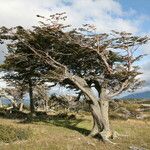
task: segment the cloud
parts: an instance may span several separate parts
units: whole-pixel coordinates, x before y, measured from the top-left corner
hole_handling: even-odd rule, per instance
[[[142,50],[143,53],[148,55],[149,57],[150,53],[150,40],[149,42],[141,47],[143,51]]]
[[[123,11],[122,7],[121,7],[120,3],[114,0],[59,0],[6,0],[1,0],[0,5],[0,26],[5,26],[9,27],[19,25],[21,25],[25,27],[30,27],[33,25],[37,24],[38,20],[39,19],[35,16],[38,14],[46,16],[48,16],[51,14],[58,12],[66,12],[68,16],[68,18],[66,21],[67,24],[71,24],[75,27],[81,26],[83,24],[88,23],[95,24],[98,29],[98,31],[103,32],[108,32],[111,30],[118,30],[122,31],[135,32],[138,30],[138,26],[136,25],[137,19],[123,19],[127,14],[132,16],[136,14],[137,13],[133,10],[128,12]],[[4,58],[4,54],[0,51],[0,63],[2,62]],[[0,46],[0,50],[2,49],[2,50],[6,51],[6,48]]]
[[[144,85],[143,86],[140,90],[137,90],[137,92],[150,91],[150,40],[148,43],[142,46],[141,47],[141,53],[146,54],[148,55],[146,56],[145,56],[140,64],[139,64],[141,68],[141,72],[144,74],[140,75],[140,78],[145,81]],[[146,35],[150,36],[150,33],[144,33],[144,35]]]
[[[150,91],[150,61],[148,57],[147,60],[146,58],[143,64],[141,64],[141,72],[143,73],[140,77],[141,79],[145,81],[143,88],[142,86],[142,91]]]
[[[106,1],[98,0],[74,0],[70,1],[66,0],[31,0],[1,0],[0,11],[0,25],[10,26],[21,25],[26,26],[24,27],[29,27],[36,24],[39,21],[36,17],[37,14],[45,15],[47,16],[50,14],[57,12],[63,12],[65,11],[67,13],[68,17],[67,23],[69,24],[73,24],[74,26],[78,26],[84,23],[93,23],[97,26],[99,31],[103,32],[107,32],[113,29],[114,30],[121,30],[132,32],[136,32],[138,28],[137,27],[135,23],[136,19],[135,20],[127,19],[123,19],[124,15],[126,15],[126,12],[124,12],[119,2],[118,2],[114,0],[104,0]],[[132,15],[133,14],[133,10],[132,10],[130,14]]]

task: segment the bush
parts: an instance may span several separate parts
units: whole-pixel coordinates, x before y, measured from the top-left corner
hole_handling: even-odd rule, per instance
[[[5,109],[6,108],[0,108],[0,117],[6,117],[7,113]]]
[[[31,134],[31,131],[29,129],[15,128],[13,126],[3,125],[0,124],[0,142],[4,142],[6,143],[13,142],[19,140],[24,140],[28,139]]]

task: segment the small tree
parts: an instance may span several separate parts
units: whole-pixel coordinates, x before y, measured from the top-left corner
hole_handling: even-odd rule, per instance
[[[17,38],[16,36],[4,35],[4,34],[8,32],[8,29],[4,27],[2,27],[1,30],[3,34],[1,34],[1,39],[10,40],[12,41],[7,44],[8,51],[8,55],[6,55],[6,60],[5,58],[4,64],[1,65],[1,69],[5,72],[5,74],[3,78],[8,82],[15,83],[21,83],[20,88],[29,87],[26,89],[28,89],[30,100],[30,107],[31,113],[34,113],[35,109],[34,107],[33,88],[37,83],[38,82],[42,82],[41,74],[45,72],[45,68],[40,68],[40,63],[33,55],[34,53],[26,46],[21,42],[19,41],[16,42]],[[17,28],[16,26],[17,32],[17,34],[26,34],[25,30],[22,27],[18,26]]]
[[[16,101],[17,101],[18,105],[17,108],[18,106],[19,111],[22,111],[23,109],[23,104],[24,106],[23,99],[24,95],[26,94],[27,90],[28,89],[26,84],[23,84],[23,82],[18,80],[14,80],[14,81],[7,79],[7,76],[3,77],[5,78],[5,81],[9,84],[7,85],[11,87],[11,89],[7,88],[10,90],[6,90],[4,91],[8,91],[9,94],[13,96]]]
[[[18,102],[15,98],[13,94],[11,93],[12,89],[8,88],[4,88],[0,89],[0,98],[4,98],[8,99],[11,103],[12,107],[11,105],[10,109],[15,108],[15,109],[18,108]],[[1,103],[1,108],[2,106],[2,101]]]

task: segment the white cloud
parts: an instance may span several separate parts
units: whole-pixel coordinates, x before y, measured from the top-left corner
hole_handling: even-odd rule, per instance
[[[134,22],[135,20],[122,19],[121,17],[125,14],[126,14],[122,9],[121,5],[116,1],[112,0],[75,0],[70,1],[64,0],[10,0],[1,0],[0,9],[0,25],[12,26],[17,25],[22,25],[28,27],[37,23],[38,19],[37,21],[36,15],[39,14],[48,16],[50,14],[56,12],[61,12],[66,11],[68,16],[68,18],[67,22],[77,26],[81,25],[81,24],[86,22],[93,23],[98,27],[99,31],[103,32],[107,32],[113,29],[119,30],[123,30],[131,32],[135,32],[137,31],[137,27]],[[65,3],[69,2],[73,2],[69,4],[71,5],[65,5]],[[92,20],[88,19],[92,17]]]
[[[150,55],[150,40],[148,43],[142,46],[143,53],[149,55]]]
[[[138,93],[146,91],[150,91],[150,61],[148,56],[145,60],[144,58],[144,62],[143,60],[141,64],[138,65],[141,67],[140,72],[143,74],[139,75],[139,77],[140,79],[144,81],[145,81],[141,88],[140,88],[134,92],[137,93]]]
[[[67,23],[67,24],[71,24],[75,26],[80,26],[85,23],[90,23],[95,24],[100,32],[108,32],[111,30],[122,30],[131,32],[135,32],[137,31],[137,27],[134,22],[137,20],[122,19],[122,16],[127,14],[122,10],[122,9],[121,5],[116,1],[112,0],[69,0],[71,1],[65,0],[13,0],[0,0],[0,26],[6,26],[10,27],[12,26],[21,25],[25,27],[30,27],[33,25],[37,24],[38,20],[39,19],[35,16],[38,14],[48,16],[51,14],[58,12],[66,12],[68,16]],[[4,54],[0,51],[0,62],[2,62],[4,57],[3,58]],[[6,48],[0,46],[0,50],[1,49],[5,50]],[[134,11],[130,11],[132,12],[127,15],[131,14],[132,16],[133,12]],[[71,5],[66,5],[69,4]]]

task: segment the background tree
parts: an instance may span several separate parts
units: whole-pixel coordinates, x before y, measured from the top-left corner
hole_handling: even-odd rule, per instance
[[[0,91],[0,98],[4,98],[8,99],[11,103],[11,107],[7,108],[9,109],[16,108],[14,109],[18,108],[18,103],[16,99],[14,97],[13,93],[10,92],[14,89],[10,88],[12,89],[8,88],[1,88]],[[1,108],[2,106],[2,101],[1,103]]]
[[[8,51],[8,55],[6,55],[6,58],[3,65],[1,65],[1,69],[5,72],[5,74],[3,78],[7,81],[8,81],[12,83],[20,83],[23,85],[19,87],[21,88],[28,87],[28,91],[30,99],[30,107],[31,113],[34,113],[35,110],[34,105],[33,92],[33,88],[37,83],[42,82],[41,74],[45,72],[46,65],[45,67],[44,65],[44,69],[39,67],[41,66],[39,61],[33,56],[33,52],[26,46],[21,42],[20,41],[14,42],[18,39],[17,38],[16,36],[8,36],[2,35],[1,38],[9,40],[11,40],[12,41],[7,44]],[[22,27],[18,26],[17,29],[17,34],[24,34],[26,33]],[[6,34],[7,30],[4,26],[1,31],[3,31],[4,34],[5,32]]]
[[[17,105],[20,112],[21,110],[22,112],[24,103],[23,100],[24,96],[27,92],[28,88],[25,84],[24,85],[22,81],[16,80],[13,81],[6,78],[5,79],[6,83],[7,81],[7,86],[9,86],[11,87],[5,90],[7,92],[12,96],[13,96],[13,98],[17,101]]]

